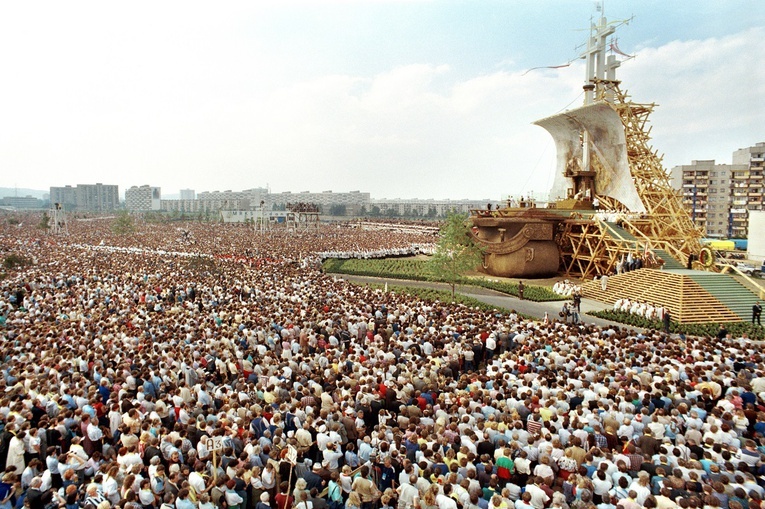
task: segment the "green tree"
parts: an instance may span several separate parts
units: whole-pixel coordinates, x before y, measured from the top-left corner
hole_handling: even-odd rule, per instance
[[[160,212],[156,211],[147,211],[143,216],[145,222],[150,223],[161,223],[165,221],[164,215]]]
[[[370,216],[375,217],[379,216],[381,212],[379,206],[375,206],[377,205],[373,206],[370,212]]]
[[[428,279],[435,281],[442,281],[450,284],[454,298],[457,284],[465,272],[473,270],[483,262],[483,253],[480,247],[475,244],[469,231],[470,227],[467,214],[450,213],[440,231],[436,251],[426,265],[425,272]]]
[[[329,212],[331,216],[345,216],[347,211],[347,208],[345,204],[335,204],[330,207]]]
[[[46,213],[48,212],[43,212],[39,223],[38,224],[38,228],[42,230],[48,230],[50,226],[50,216]]]
[[[32,264],[32,260],[16,253],[12,253],[4,258],[3,263],[3,267],[9,270],[27,266]]]
[[[116,217],[113,221],[111,227],[113,233],[117,235],[127,235],[133,233],[135,230],[135,226],[133,218],[127,210],[123,210],[118,213]]]

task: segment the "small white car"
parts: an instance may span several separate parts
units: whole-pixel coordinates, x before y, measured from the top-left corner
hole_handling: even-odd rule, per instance
[[[756,267],[746,264],[742,262],[738,262],[737,261],[736,266],[740,271],[749,276],[752,276],[759,271]]]

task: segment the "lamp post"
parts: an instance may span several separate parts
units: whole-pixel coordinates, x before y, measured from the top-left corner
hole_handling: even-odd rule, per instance
[[[262,234],[265,228],[264,219],[264,209],[265,201],[261,199],[260,204],[260,213],[259,230]]]

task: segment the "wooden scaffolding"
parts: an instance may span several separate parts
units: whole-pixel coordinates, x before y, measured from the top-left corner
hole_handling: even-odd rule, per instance
[[[650,145],[649,117],[656,104],[641,104],[632,102],[627,94],[620,89],[618,81],[596,80],[599,101],[608,101],[618,114],[625,129],[626,147],[630,170],[636,190],[647,212],[641,214],[629,214],[621,203],[607,196],[598,196],[602,209],[619,215],[619,228],[615,228],[598,215],[584,217],[580,215],[567,219],[560,225],[557,239],[561,252],[561,265],[567,276],[589,279],[599,275],[613,273],[619,260],[630,253],[637,255],[660,250],[684,266],[688,265],[689,257],[700,253],[702,233],[693,223],[688,213],[683,207],[679,193],[672,188],[668,174],[662,166],[662,158]],[[591,161],[596,170],[600,171],[604,167],[595,156]]]

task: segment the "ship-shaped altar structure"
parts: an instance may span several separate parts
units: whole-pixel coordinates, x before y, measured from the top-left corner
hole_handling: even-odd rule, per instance
[[[714,265],[701,246],[702,231],[694,225],[662,164],[662,158],[650,145],[649,116],[656,105],[633,102],[615,77],[620,62],[614,52],[623,55],[611,39],[616,26],[601,15],[591,24],[589,37],[581,56],[585,61],[584,105],[537,121],[553,137],[557,152],[556,172],[547,207],[537,207],[533,201],[509,202],[507,207],[495,210],[473,210],[471,216],[473,238],[485,250],[483,270],[491,275],[515,278],[538,278],[562,275],[584,281],[583,292],[587,296],[610,303],[627,298],[661,305],[672,311],[673,319],[680,322],[741,321],[758,297],[730,276],[709,271]],[[712,288],[722,281],[716,276],[723,276],[734,283],[735,288],[724,291],[735,295],[728,306]],[[618,275],[625,259],[638,258],[644,263],[641,270]],[[604,275],[612,276],[606,290],[591,281]]]

